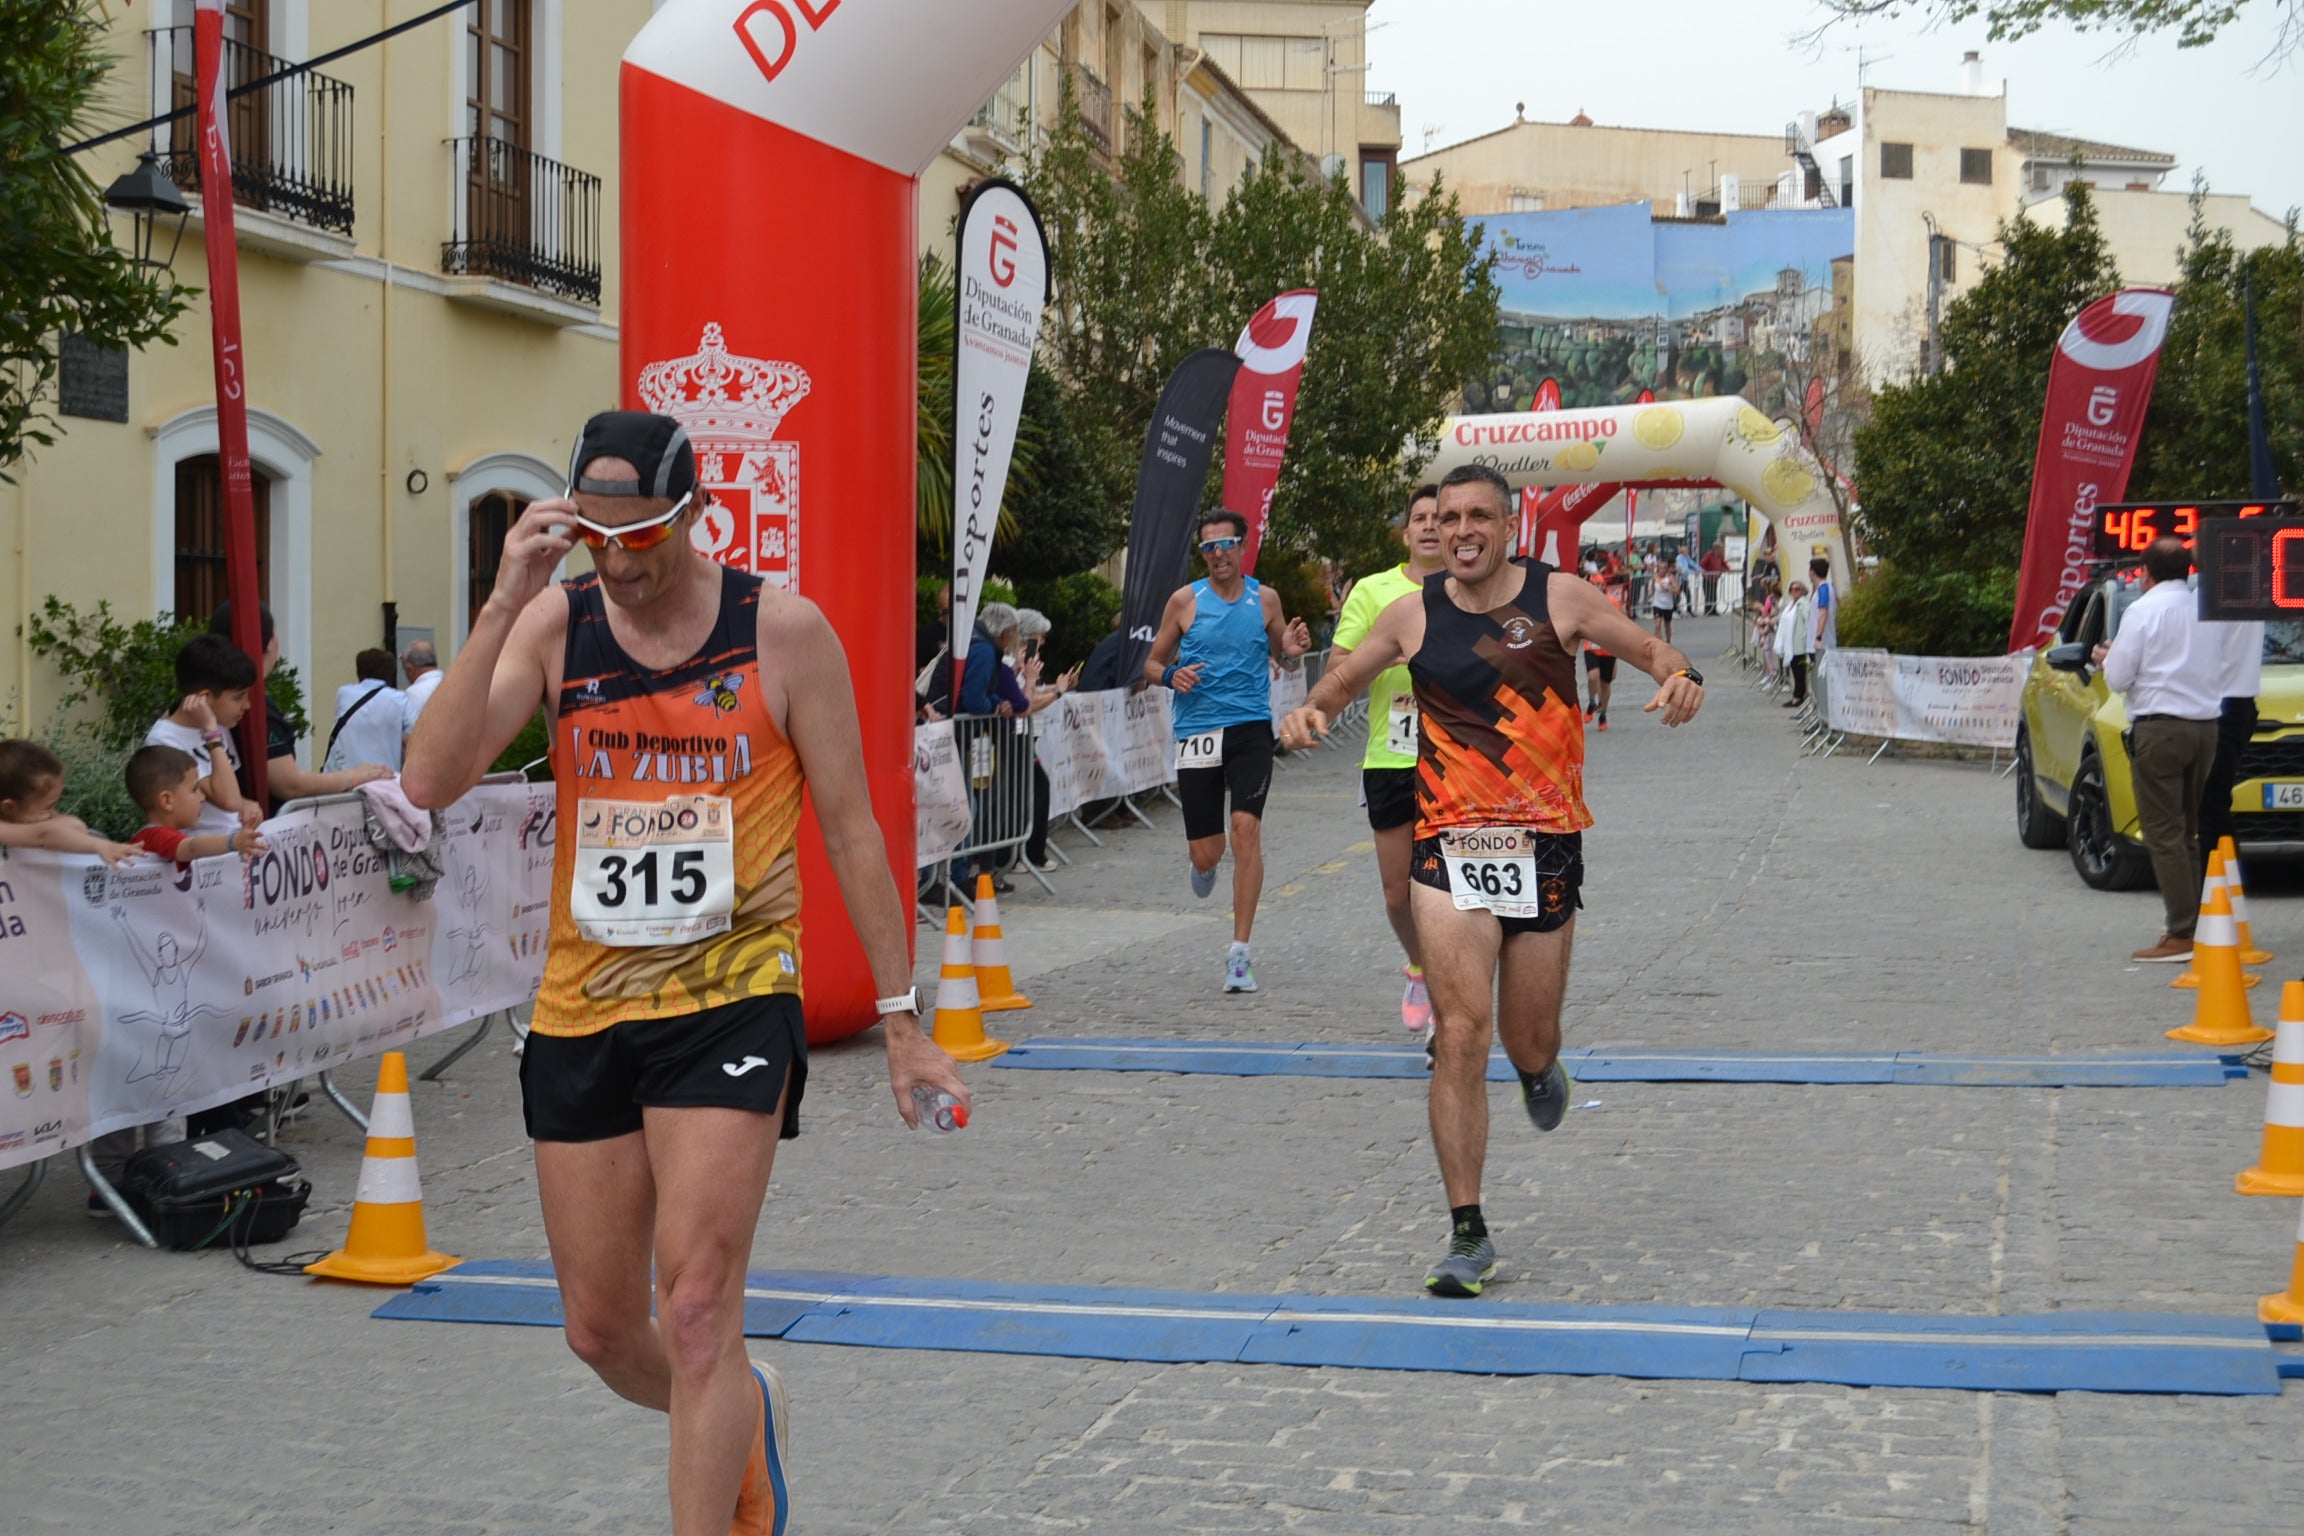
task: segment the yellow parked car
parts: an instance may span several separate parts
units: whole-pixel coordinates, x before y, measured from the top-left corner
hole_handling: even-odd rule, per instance
[[[2016,747],[2016,822],[2019,839],[2033,849],[2067,848],[2080,879],[2095,889],[2143,889],[2153,882],[2130,779],[2124,699],[2109,688],[2091,658],[2095,646],[2115,636],[2122,615],[2143,589],[2136,583],[2112,579],[2101,583],[2072,605],[2053,645],[2037,653],[2026,681]],[[2304,623],[2267,623],[2256,731],[2243,754],[2232,803],[2242,851],[2259,856],[2304,855]]]

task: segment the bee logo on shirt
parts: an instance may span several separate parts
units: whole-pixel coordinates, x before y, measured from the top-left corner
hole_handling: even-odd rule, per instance
[[[703,688],[692,700],[693,704],[703,707],[714,707],[721,713],[735,713],[740,707],[738,692],[744,681],[742,673],[727,673],[714,676],[707,681]]]

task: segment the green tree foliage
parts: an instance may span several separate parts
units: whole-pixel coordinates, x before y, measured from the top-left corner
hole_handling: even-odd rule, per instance
[[[103,600],[86,612],[51,595],[26,627],[31,650],[55,666],[65,682],[59,710],[76,711],[83,703],[95,706],[86,723],[94,741],[112,748],[134,749],[154,721],[178,708],[174,669],[178,650],[207,626],[165,615],[123,624]],[[311,732],[296,668],[283,663],[272,668],[265,690],[300,737]]]
[[[2252,278],[2258,322],[2258,359],[2270,442],[2279,482],[2292,492],[2304,489],[2304,246],[2292,224],[2287,243],[2241,254],[2224,230],[2207,228],[2196,196],[2194,222],[2182,256],[2182,275],[2130,491],[2137,500],[2165,497],[2229,498],[2250,495],[2246,402],[2244,288]]]
[[[130,255],[114,247],[99,189],[79,162],[66,153],[112,63],[104,43],[104,23],[91,0],[0,0],[0,467],[14,463],[29,444],[50,444],[53,418],[40,402],[57,369],[57,334],[68,330],[107,346],[140,346],[156,339],[174,343],[167,328],[187,307],[183,290],[146,283]]]
[[[1277,555],[1332,557],[1359,571],[1397,557],[1391,528],[1424,455],[1403,461],[1403,441],[1429,442],[1461,380],[1476,374],[1494,351],[1499,297],[1478,225],[1467,225],[1456,198],[1435,182],[1428,195],[1407,205],[1397,198],[1374,236],[1359,227],[1356,202],[1344,178],[1321,178],[1269,148],[1261,164],[1240,183],[1213,222],[1209,259],[1215,310],[1234,330],[1276,293],[1295,288],[1317,289],[1319,309],[1266,544]]]
[[[1040,361],[1052,373],[1064,397],[1066,418],[1087,484],[1099,505],[1117,509],[1122,540],[1144,435],[1165,380],[1186,355],[1204,345],[1229,345],[1233,338],[1211,315],[1207,265],[1209,210],[1175,175],[1173,143],[1163,135],[1135,128],[1117,165],[1108,166],[1083,124],[1070,76],[1065,78],[1057,128],[1036,154],[1023,180],[1046,229],[1054,300],[1043,322]]]
[[[1466,227],[1455,199],[1438,188],[1410,208],[1395,203],[1378,230],[1363,227],[1346,183],[1318,177],[1274,149],[1215,211],[1180,184],[1173,142],[1155,131],[1150,101],[1118,162],[1108,164],[1083,128],[1068,84],[1057,127],[1024,178],[1047,227],[1057,300],[1043,328],[1042,360],[1057,387],[1065,465],[1050,467],[1051,489],[995,563],[1007,571],[1037,537],[1040,514],[1065,513],[1058,564],[1081,570],[1123,544],[1146,427],[1170,373],[1194,349],[1232,346],[1247,319],[1277,292],[1310,286],[1321,301],[1267,543],[1285,560],[1323,554],[1360,567],[1393,557],[1389,526],[1422,460],[1402,444],[1429,440],[1460,381],[1481,371],[1495,346],[1497,295],[1476,227]]]
[[[1051,581],[1091,570],[1126,540],[1128,502],[1106,500],[1081,434],[1072,424],[1072,409],[1059,385],[1045,367],[1035,367],[1026,383],[1019,438],[1030,435],[1038,441],[1037,472],[1031,485],[1009,487],[1008,512],[995,539],[992,567],[1021,583]]]
[[[2173,31],[2181,48],[2208,45],[2247,8],[2249,0],[1826,0],[1828,7],[1842,17],[1857,18],[1918,12],[1957,25],[1982,16],[1993,42],[2024,38],[2054,22],[2083,31],[2107,31],[2134,36]],[[2304,44],[2304,6],[2297,0],[2270,0],[2270,8],[2282,18],[2278,51],[2289,52]]]
[[[1975,570],[1944,564],[1912,573],[1885,562],[1845,594],[1837,631],[1842,644],[1886,649],[1904,654],[1964,656],[1997,654],[2005,647],[2015,595],[2016,571],[2014,565]]]
[[[1942,628],[1918,626],[1935,654],[1975,654],[1980,624],[1971,605],[1991,601],[1993,574],[2013,571],[2020,560],[2035,452],[2055,342],[2074,313],[2120,285],[2085,186],[2075,182],[2067,189],[2068,220],[2061,230],[2019,219],[2000,226],[2001,262],[1947,307],[1939,332],[1947,366],[1940,372],[1880,389],[1870,419],[1854,433],[1863,501],[1856,523],[1865,543],[1885,564],[1869,583],[1917,583],[1910,595],[1881,591],[1866,610],[1853,609],[1840,634],[1847,644],[1885,643],[1869,627],[1869,614],[1939,615]],[[1952,572],[1976,579],[1970,585],[1936,580]],[[1999,609],[2000,639],[2005,639],[2006,605]]]
[[[1015,599],[1022,606],[1035,608],[1049,618],[1052,627],[1042,649],[1046,662],[1044,678],[1049,681],[1084,660],[1109,631],[1122,603],[1121,590],[1095,571],[1083,571],[1050,580],[1022,582]]]

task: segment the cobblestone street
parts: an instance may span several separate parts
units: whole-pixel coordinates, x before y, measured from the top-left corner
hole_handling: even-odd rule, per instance
[[[2293,1532],[2304,1503],[2304,1383],[2275,1398],[2122,1397],[1092,1361],[759,1342],[793,1383],[795,1532],[1398,1532],[1516,1526],[1578,1532]],[[2232,1175],[2255,1158],[2265,1102],[2262,1073],[2220,1089],[2044,1089],[1616,1083],[1584,1085],[1562,1130],[1539,1139],[1499,1085],[1484,1205],[1503,1259],[1492,1301],[2004,1313],[2117,1308],[2247,1316],[2289,1273],[2296,1202],[2234,1196]],[[2011,831],[2011,785],[1977,762],[1801,758],[1784,711],[1720,662],[1724,621],[1688,620],[1680,639],[1716,676],[1704,716],[1677,733],[1638,713],[1647,687],[1623,680],[1614,730],[1588,740],[1593,832],[1566,1026],[1570,1046],[2035,1053],[2160,1049],[2192,997],[2124,957],[2158,930],[2157,896],[2089,892],[2062,855],[2024,851]],[[0,1238],[0,1377],[8,1382],[0,1531],[146,1536],[233,1531],[459,1536],[664,1530],[664,1422],[614,1399],[547,1329],[385,1323],[368,1315],[389,1293],[252,1273],[222,1254],[147,1253],[83,1214],[80,1178],[64,1163]],[[1448,1227],[1419,1081],[969,1069],[977,1118],[952,1138],[906,1134],[889,1101],[877,1032],[814,1054],[801,1138],[782,1149],[755,1254],[756,1266],[1226,1292],[1378,1296],[1416,1305]],[[1230,871],[1208,903],[1190,897],[1178,817],[1163,804],[1151,828],[1057,838],[1077,862],[1003,902],[1009,953],[1033,1010],[998,1016],[995,1033],[1407,1044],[1352,750],[1284,765],[1267,809],[1268,873],[1252,997],[1221,994]],[[414,1099],[432,1244],[470,1259],[545,1256],[508,1039],[501,1030]],[[270,1255],[340,1241],[363,1142],[318,1099],[285,1139],[317,1186],[305,1223]],[[2250,1001],[2263,1021],[2304,954],[2304,878],[2266,868],[2254,897],[2256,937],[2281,957]],[[937,935],[920,929],[921,985],[934,985]],[[364,1105],[375,1067],[360,1063],[342,1085]]]

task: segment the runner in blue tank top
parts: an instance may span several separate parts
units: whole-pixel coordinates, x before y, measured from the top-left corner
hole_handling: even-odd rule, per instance
[[[1230,842],[1234,859],[1234,938],[1227,957],[1225,992],[1255,992],[1248,945],[1263,879],[1260,825],[1274,760],[1269,662],[1294,668],[1311,643],[1302,619],[1284,621],[1279,596],[1240,571],[1247,526],[1241,514],[1219,510],[1202,523],[1199,546],[1208,573],[1206,579],[1181,588],[1169,599],[1144,672],[1148,682],[1173,688],[1178,796],[1182,803],[1193,893],[1203,898],[1211,893],[1226,843],[1225,797],[1230,797]]]

